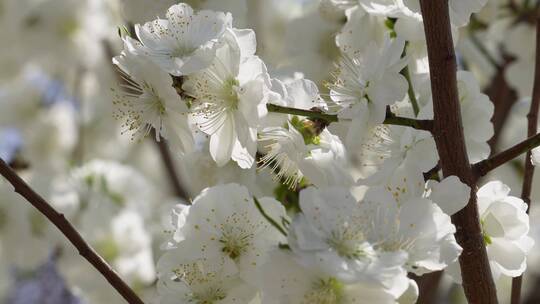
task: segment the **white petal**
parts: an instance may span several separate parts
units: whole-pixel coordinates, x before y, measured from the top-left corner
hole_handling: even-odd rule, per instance
[[[212,157],[218,166],[224,166],[231,158],[232,152],[235,145],[237,141],[237,136],[235,130],[235,125],[234,121],[231,117],[227,117],[224,121],[222,126],[218,129],[216,133],[211,136],[209,148],[210,153]]]
[[[540,147],[534,148],[536,149],[531,150],[531,161],[534,166],[536,166],[540,165]]]
[[[461,182],[457,176],[449,176],[441,181],[440,183],[434,182],[430,182],[431,190],[431,194],[429,198],[441,208],[447,215],[452,215],[465,207],[469,201],[470,195],[470,187],[467,185]]]

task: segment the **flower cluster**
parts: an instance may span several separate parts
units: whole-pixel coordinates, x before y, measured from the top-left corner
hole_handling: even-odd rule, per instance
[[[438,160],[433,137],[429,132],[385,124],[387,113],[405,118],[433,118],[431,93],[424,78],[430,72],[421,69],[418,62],[425,60],[426,52],[415,47],[421,22],[418,3],[393,1],[360,1],[346,6],[347,23],[336,39],[342,52],[326,86],[329,94],[325,97],[314,82],[301,77],[289,80],[271,78],[263,61],[255,55],[256,44],[254,31],[234,28],[231,15],[212,11],[195,11],[185,3],[170,7],[165,18],[135,26],[136,37],[124,36],[124,50],[114,61],[121,71],[127,85],[114,104],[118,106],[117,116],[132,134],[147,134],[151,131],[173,143],[172,152],[182,156],[195,149],[194,140],[199,132],[206,135],[209,154],[218,168],[233,162],[242,169],[270,169],[275,180],[300,195],[296,205],[286,213],[283,204],[271,198],[257,198],[239,184],[225,184],[205,189],[192,201],[192,206],[175,208],[172,235],[158,264],[159,292],[164,303],[219,303],[259,301],[263,303],[413,303],[419,293],[416,282],[408,278],[407,273],[422,275],[455,265],[462,250],[454,236],[456,229],[449,218],[469,202],[470,188],[453,175],[438,182],[438,172],[426,180],[423,174],[436,167]],[[517,276],[523,272],[525,257],[532,243],[528,237],[528,220],[521,203],[515,199],[498,199],[498,193],[488,193],[493,184],[488,184],[478,193],[486,243],[495,273]],[[493,106],[471,73],[460,70],[457,76],[469,157],[474,161],[485,159],[491,152],[487,140],[493,136]],[[467,24],[470,14],[481,9],[482,3],[459,4],[450,12],[454,28]],[[507,222],[483,205],[492,200],[520,212],[520,223]],[[516,263],[500,263],[498,255],[505,242],[516,242]],[[373,37],[364,37],[358,22],[369,24]],[[505,233],[506,229],[519,231],[519,236]],[[351,165],[357,170],[353,173],[347,168]],[[344,8],[339,1],[335,9]]]

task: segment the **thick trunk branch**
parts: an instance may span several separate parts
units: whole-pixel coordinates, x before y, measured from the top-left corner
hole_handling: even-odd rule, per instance
[[[466,207],[451,217],[457,229],[456,236],[457,241],[463,248],[463,252],[460,257],[460,262],[464,291],[469,303],[497,303],[496,289],[492,277],[484,241],[482,236],[476,200],[476,179],[473,173],[467,154],[465,143],[458,95],[456,75],[456,62],[450,26],[448,0],[420,0],[427,43],[434,111],[434,124],[433,133],[436,143],[444,176],[456,175],[471,187],[471,197]]]

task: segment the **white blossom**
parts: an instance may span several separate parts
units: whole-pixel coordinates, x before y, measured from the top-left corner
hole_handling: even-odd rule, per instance
[[[352,185],[352,179],[346,168],[346,158],[344,148],[339,138],[325,129],[317,135],[313,133],[315,127],[313,122],[308,120],[300,121],[297,116],[292,118],[293,123],[288,122],[286,128],[278,127],[265,128],[260,132],[259,141],[268,150],[260,160],[262,168],[269,168],[275,173],[276,178],[294,190],[306,177],[306,182],[321,187],[337,185]]]
[[[473,74],[465,71],[459,71],[457,74],[459,98],[466,145],[470,161],[474,163],[489,157],[491,149],[487,142],[494,134],[493,124],[491,120],[494,110],[493,104],[486,95],[481,92],[480,87]],[[431,100],[421,111],[418,117],[425,118],[433,118],[433,105]]]
[[[529,218],[526,212],[527,206],[524,201],[516,197],[510,196],[510,188],[498,181],[492,181],[481,187],[477,192],[478,206],[482,231],[493,276],[496,280],[502,275],[512,277],[520,276],[526,270],[526,256],[534,244],[533,239],[528,236],[529,230]],[[454,266],[449,268],[449,272],[454,280],[461,282],[461,278],[459,270],[455,264]]]
[[[308,268],[316,267],[333,277],[345,282],[363,282],[376,285],[396,297],[400,295],[407,289],[408,281],[403,266],[407,260],[407,252],[399,249],[386,251],[378,245],[377,240],[369,239],[383,227],[378,224],[388,225],[388,218],[385,222],[387,214],[379,210],[369,209],[369,205],[362,203],[357,203],[348,190],[341,188],[328,188],[320,190],[313,188],[308,188],[301,191],[300,196],[300,207],[302,211],[292,222],[289,234],[289,245],[301,264]],[[379,214],[382,222],[377,222]],[[394,219],[390,219],[392,226]]]
[[[251,287],[243,282],[239,277],[234,266],[229,264],[227,260],[219,259],[202,259],[191,261],[185,259],[180,248],[174,251],[170,251],[160,258],[158,265],[160,276],[158,283],[158,292],[160,296],[160,303],[165,304],[212,303],[218,304],[239,303],[247,303],[254,298],[255,293]]]
[[[186,79],[182,87],[186,94],[194,99],[191,108],[191,115],[197,127],[210,136],[210,153],[218,165],[222,166],[232,159],[242,168],[249,168],[254,164],[256,148],[256,134],[260,118],[266,115],[266,103],[269,80],[264,63],[257,57],[252,54],[242,52],[240,41],[236,36],[230,36],[225,43],[221,44],[211,65],[206,69],[191,75]]]
[[[540,147],[539,149],[538,147],[531,150],[531,161],[534,166],[536,166],[540,165]]]
[[[369,113],[369,121],[371,126],[384,122],[387,106],[402,100],[406,94],[408,86],[406,78],[399,73],[406,65],[406,60],[401,58],[405,41],[398,38],[391,40],[387,38],[383,45],[379,46],[372,41],[363,53],[355,54],[353,58],[345,54],[337,66],[337,70],[334,74],[335,81],[329,85],[331,99],[340,106],[340,118],[349,119],[356,120],[358,115],[353,115],[358,112],[357,107],[361,104],[367,104]]]
[[[236,265],[240,276],[249,282],[254,276],[259,267],[264,261],[267,251],[271,248],[277,246],[283,237],[261,212],[245,187],[235,184],[227,184],[205,189],[193,202],[193,205],[188,207],[182,212],[175,235],[175,242],[170,244],[172,252],[183,252],[184,257],[194,259],[204,258],[211,259],[217,258],[226,260]],[[261,198],[257,200],[265,214],[281,225],[283,219],[286,219],[285,211],[282,205],[272,198]]]
[[[113,62],[126,74],[123,78],[125,82],[122,90],[118,91],[113,102],[116,108],[115,117],[122,122],[123,131],[131,134],[132,139],[147,136],[154,128],[157,141],[162,136],[168,140],[178,153],[189,152],[193,147],[193,140],[187,119],[187,106],[177,93],[172,86],[173,82],[170,76],[152,63],[145,55],[141,55],[137,49],[141,44],[128,36],[124,40],[124,50],[120,56],[114,57]]]
[[[194,12],[190,6],[184,3],[180,3],[169,8],[166,15],[167,19],[159,19],[140,25],[135,26],[136,33],[143,46],[142,51],[146,54],[165,71],[176,76],[186,75],[200,70],[210,65],[215,55],[215,48],[218,41],[223,35],[227,28],[231,27],[232,18],[230,14],[210,11],[204,11]]]
[[[279,303],[288,304],[336,304],[340,303],[347,304],[365,303],[374,304],[391,304],[398,303],[395,297],[387,292],[379,286],[360,282],[354,283],[343,282],[337,278],[327,274],[315,265],[310,267],[306,267],[297,262],[297,258],[288,252],[276,250],[271,253],[267,263],[263,267],[261,273],[261,277],[262,304],[275,304]]]

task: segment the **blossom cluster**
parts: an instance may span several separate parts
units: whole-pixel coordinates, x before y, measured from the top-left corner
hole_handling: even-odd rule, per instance
[[[346,8],[347,23],[335,39],[342,52],[326,86],[329,93],[325,99],[314,82],[304,78],[283,81],[270,76],[265,64],[255,53],[257,46],[253,30],[235,28],[230,14],[204,10],[196,12],[187,4],[174,5],[167,10],[166,18],[135,25],[135,36],[123,35],[124,51],[114,59],[127,85],[115,98],[116,116],[133,137],[154,131],[157,139],[163,138],[170,142],[173,153],[181,156],[193,150],[198,133],[204,134],[210,156],[219,169],[232,161],[242,169],[269,168],[276,179],[299,193],[297,210],[288,214],[281,203],[270,197],[253,197],[245,186],[226,184],[205,189],[192,201],[192,206],[174,209],[173,236],[165,247],[166,252],[158,263],[159,293],[164,303],[222,303],[259,301],[263,303],[404,303],[415,301],[419,289],[407,273],[419,275],[456,267],[462,250],[454,236],[456,229],[449,218],[468,203],[471,189],[454,176],[426,181],[422,174],[437,166],[438,159],[432,135],[425,131],[383,124],[388,111],[410,118],[433,118],[431,93],[419,83],[416,93],[407,93],[413,84],[430,74],[417,63],[426,60],[425,50],[413,46],[424,43],[417,33],[403,32],[408,26],[418,32],[422,19],[416,4],[361,1]],[[509,195],[503,184],[488,183],[478,193],[484,238],[495,275],[519,276],[523,272],[526,254],[532,246],[524,202]],[[491,153],[487,141],[494,133],[490,121],[494,108],[470,72],[460,71],[457,76],[469,158],[474,161],[484,159]],[[482,7],[478,3],[462,4],[451,12],[451,22],[456,29],[467,23],[470,15]],[[333,126],[323,119],[277,111],[276,107],[335,114],[339,121]],[[514,223],[506,222],[503,209],[512,209]],[[353,175],[346,168],[351,161],[359,171]],[[369,21],[370,31],[352,24]],[[352,193],[351,187],[366,185],[363,191]],[[460,271],[450,271],[455,280],[460,281]],[[508,254],[515,256],[515,262],[504,258]]]
[[[529,227],[528,205],[516,194],[521,185],[519,164],[510,163],[480,181],[478,190],[456,177],[443,175],[433,134],[428,129],[392,122],[395,117],[412,122],[432,120],[434,116],[427,49],[419,0],[324,0],[307,3],[297,0],[199,0],[189,1],[95,0],[6,0],[0,4],[0,24],[18,34],[0,33],[7,46],[0,54],[0,157],[11,165],[67,219],[128,285],[149,303],[229,303],[274,304],[415,303],[419,296],[419,277],[443,270],[446,284],[461,285],[460,258],[462,251],[452,219],[475,197],[483,240],[495,282],[523,275],[527,267],[540,261],[532,249],[540,233]],[[532,81],[533,27],[527,21],[517,22],[511,14],[497,19],[505,0],[449,0],[451,28],[458,57],[457,82],[465,142],[470,163],[477,163],[522,138]],[[5,181],[0,181],[0,300],[15,301],[27,278],[40,274],[23,275],[53,261],[70,293],[88,303],[117,303],[122,301],[89,265],[85,264],[38,212],[29,208]],[[494,96],[503,92],[490,93],[489,80],[505,76],[518,100],[508,115],[506,129],[498,130]],[[525,162],[539,166],[540,151],[537,147]],[[174,196],[167,187],[180,182]],[[162,159],[170,175],[163,174]]]

